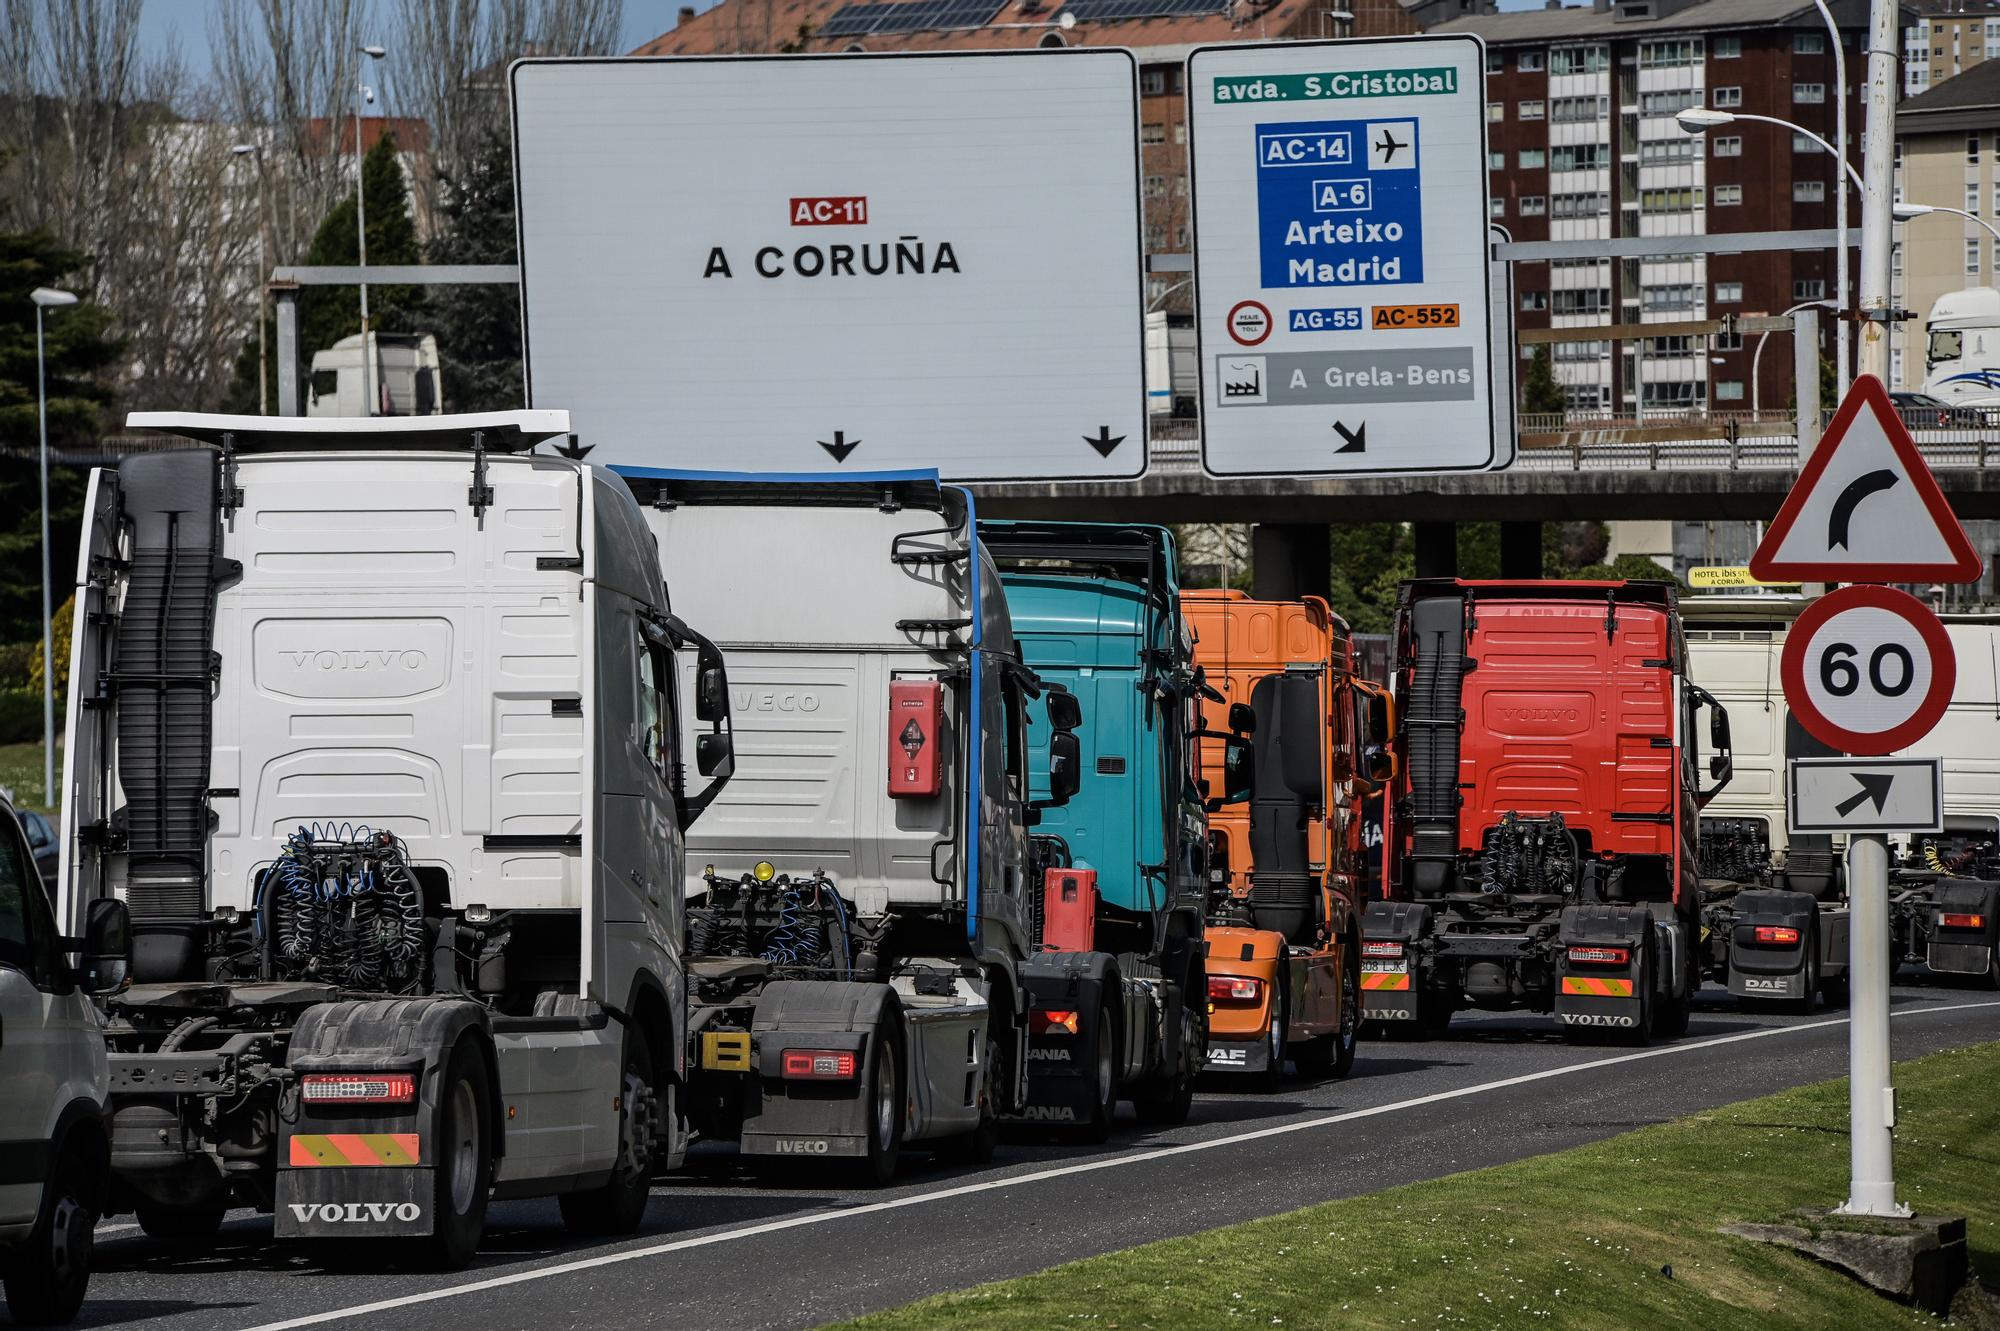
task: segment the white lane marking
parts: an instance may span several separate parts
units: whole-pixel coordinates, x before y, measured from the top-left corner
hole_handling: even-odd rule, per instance
[[[1483,1094],[1548,1079],[1736,1043],[1847,1024],[1847,1016],[1667,1045],[1434,1093],[1405,1100],[1198,1141],[1048,1168],[1029,1173],[962,1184],[917,1194],[777,1220],[595,1256],[252,1327],[245,1331],[287,1331],[712,1245],[940,1201],[1271,1138]],[[1933,1014],[2000,1007],[1998,1000],[1934,1007],[1892,1009],[1891,1017]]]

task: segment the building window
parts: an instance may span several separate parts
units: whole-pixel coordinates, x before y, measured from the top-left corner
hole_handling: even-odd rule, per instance
[[[1520,309],[1524,311],[1542,311],[1548,309],[1548,293],[1540,291],[1520,293]]]
[[[1521,149],[1518,156],[1519,165],[1521,169],[1540,169],[1545,167],[1547,159],[1544,149]]]
[[[1700,187],[1675,188],[1642,190],[1640,194],[1641,211],[1645,213],[1670,213],[1691,211],[1704,205],[1704,190]]]
[[[1683,136],[1676,139],[1667,139],[1644,141],[1641,145],[1641,163],[1654,164],[1681,162],[1692,162],[1699,139]]]
[[[1596,96],[1566,97],[1553,99],[1551,103],[1551,119],[1558,123],[1581,123],[1607,119],[1609,114],[1609,95]]]
[[[1792,152],[1797,153],[1820,151],[1820,145],[1811,138],[1803,134],[1793,133],[1792,138]]]
[[[1822,279],[1800,279],[1793,282],[1793,301],[1821,300],[1825,298],[1826,290],[1826,282]]]
[[[1161,175],[1149,175],[1144,178],[1144,192],[1147,197],[1156,198],[1166,197],[1166,177]]]
[[[1739,58],[1741,54],[1741,38],[1736,36],[1718,36],[1712,39],[1710,50],[1711,56],[1716,59],[1730,59]]]
[[[1740,107],[1742,103],[1742,90],[1739,85],[1713,88],[1711,106],[1718,108]]]
[[[1520,72],[1541,72],[1545,66],[1544,53],[1538,50],[1522,51],[1518,56],[1517,67]]]
[[[1696,303],[1696,288],[1690,284],[1669,284],[1644,288],[1642,294],[1642,307],[1649,311],[1683,311],[1693,309]]]
[[[1717,401],[1742,401],[1745,396],[1745,385],[1743,381],[1735,380],[1719,380],[1714,383],[1714,396]]]
[[[1503,218],[1506,213],[1506,201],[1504,197],[1494,196],[1489,199],[1489,216],[1495,218]]]
[[[1712,152],[1715,157],[1741,157],[1743,141],[1740,136],[1730,136],[1713,139],[1712,144]]]
[[[1683,381],[1648,381],[1643,386],[1643,399],[1646,408],[1689,408],[1694,404],[1697,385],[1693,380]]]
[[[1695,105],[1697,100],[1695,89],[1670,89],[1642,93],[1640,100],[1641,115],[1650,116],[1674,115]]]
[[[1969,165],[1977,165],[1980,160],[1981,142],[1979,134],[1968,135],[1966,142],[1966,160]]]
[[[1977,215],[1980,211],[1980,191],[1977,183],[1965,185],[1965,198],[1964,211]]]
[[[1161,123],[1143,123],[1141,129],[1141,143],[1150,145],[1155,144],[1161,144],[1165,142],[1165,126]]]
[[[1743,200],[1743,189],[1741,185],[1723,185],[1717,184],[1712,191],[1711,202],[1713,206],[1731,206],[1740,205]]]
[[[1968,276],[1976,276],[1980,270],[1981,249],[1980,242],[1976,237],[1965,240],[1965,271]]]
[[[1488,74],[1504,73],[1505,65],[1504,53],[1497,50],[1488,50],[1485,59],[1485,69]]]
[[[1823,54],[1826,46],[1824,32],[1802,31],[1794,33],[1793,48],[1795,54]]]
[[[1608,193],[1558,194],[1553,196],[1553,217],[1560,219],[1574,219],[1598,217],[1608,214]]]
[[[1641,42],[1639,58],[1641,68],[1660,68],[1688,66],[1699,62],[1702,54],[1702,44],[1699,38]]]
[[[1533,216],[1543,216],[1546,212],[1546,201],[1545,196],[1523,196],[1519,199],[1517,211],[1522,217]]]
[[[1677,336],[1643,338],[1645,354],[1649,357],[1668,356],[1682,356],[1691,354],[1694,348],[1692,337],[1685,335]]]
[[[1551,293],[1551,308],[1553,313],[1563,315],[1600,314],[1610,310],[1610,293],[1608,288],[1584,288],[1557,290]]]
[[[1709,349],[1716,352],[1739,351],[1743,348],[1744,342],[1743,334],[1739,332],[1711,334],[1709,338]]]
[[[1517,104],[1517,118],[1522,121],[1541,120],[1545,118],[1545,104],[1543,100],[1523,100]]]
[[[1741,303],[1743,296],[1743,283],[1739,282],[1718,282],[1714,284],[1714,294],[1713,299],[1715,303]]]
[[[1579,144],[1575,145],[1558,145],[1553,150],[1552,170],[1563,171],[1594,170],[1606,168],[1610,165],[1609,144]]]
[[[1812,181],[1794,181],[1792,189],[1793,202],[1817,203],[1825,201],[1825,182]]]
[[[1175,246],[1178,251],[1186,252],[1189,247],[1189,228],[1183,224],[1176,226],[1174,233]]]
[[[1142,95],[1149,96],[1163,95],[1167,89],[1167,70],[1159,67],[1142,68],[1140,82]]]
[[[1564,385],[1562,389],[1567,411],[1599,411],[1606,407],[1609,389],[1598,385]]]
[[[1793,103],[1823,103],[1825,99],[1825,85],[1821,83],[1794,83],[1793,88]]]
[[[1188,177],[1184,174],[1175,175],[1173,180],[1172,191],[1176,197],[1185,197],[1189,191],[1189,184]]]
[[[1609,68],[1608,48],[1603,46],[1557,47],[1549,52],[1549,72],[1552,76],[1597,73],[1603,72]]]
[[[1505,170],[1507,163],[1507,154],[1503,151],[1489,151],[1489,169],[1494,171]]]
[[[1187,141],[1187,129],[1185,123],[1176,122],[1173,127],[1173,140],[1176,145],[1185,145]]]
[[[1609,342],[1590,341],[1588,342],[1563,342],[1554,344],[1553,359],[1560,362],[1597,361],[1608,356]]]

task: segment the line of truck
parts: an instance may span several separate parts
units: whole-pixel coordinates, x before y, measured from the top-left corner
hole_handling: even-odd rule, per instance
[[[103,1086],[48,1130],[52,1179],[102,1172],[81,1205],[186,1243],[212,1233],[232,1206],[266,1210],[285,1241],[386,1240],[395,1259],[453,1268],[473,1257],[491,1198],[552,1197],[578,1233],[622,1234],[641,1223],[652,1180],[699,1142],[728,1142],[759,1175],[888,1183],[906,1149],[981,1162],[1003,1130],[1103,1141],[1123,1100],[1145,1124],[1182,1122],[1203,1076],[1267,1091],[1285,1075],[1345,1076],[1364,1031],[1436,1037],[1466,1007],[1550,1012],[1572,1039],[1676,1037],[1705,978],[1750,1001],[1837,997],[1845,951],[1836,847],[1781,839],[1782,706],[1769,685],[1790,601],[1682,604],[1666,583],[1415,581],[1401,592],[1391,680],[1364,679],[1347,629],[1327,603],[1181,589],[1173,534],[1153,525],[982,520],[969,493],[921,471],[818,479],[593,467],[537,448],[568,433],[559,411],[347,421],[158,415],[132,421],[190,444],[93,473],[79,563],[55,921],[94,993]],[[1913,845],[1896,881],[1899,960],[1994,979],[1997,704],[1968,668],[1946,771],[1951,832]],[[1997,621],[1953,623],[1962,655],[1992,654]],[[1363,848],[1361,805],[1385,805],[1380,861]],[[68,1189],[39,1188],[23,1235],[52,1235],[48,1204]]]

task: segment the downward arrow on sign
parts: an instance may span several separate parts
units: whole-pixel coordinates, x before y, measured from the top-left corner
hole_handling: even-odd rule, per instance
[[[1884,812],[1886,801],[1894,781],[1893,775],[1880,773],[1872,774],[1854,773],[1855,780],[1862,787],[1859,792],[1836,806],[1836,813],[1843,817],[1855,811],[1863,802],[1872,802],[1878,818]]]

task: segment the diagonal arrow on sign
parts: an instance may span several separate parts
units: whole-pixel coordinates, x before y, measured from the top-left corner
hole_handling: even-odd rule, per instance
[[[1854,778],[1861,788],[1859,792],[1836,805],[1836,813],[1844,817],[1852,813],[1865,802],[1873,803],[1877,815],[1882,813],[1894,781],[1893,775],[1882,773],[1855,773]]]
[[[1341,447],[1335,450],[1336,454],[1357,453],[1366,451],[1366,421],[1362,422],[1358,427],[1352,430],[1345,426],[1344,422],[1336,421],[1332,427],[1345,441]]]

